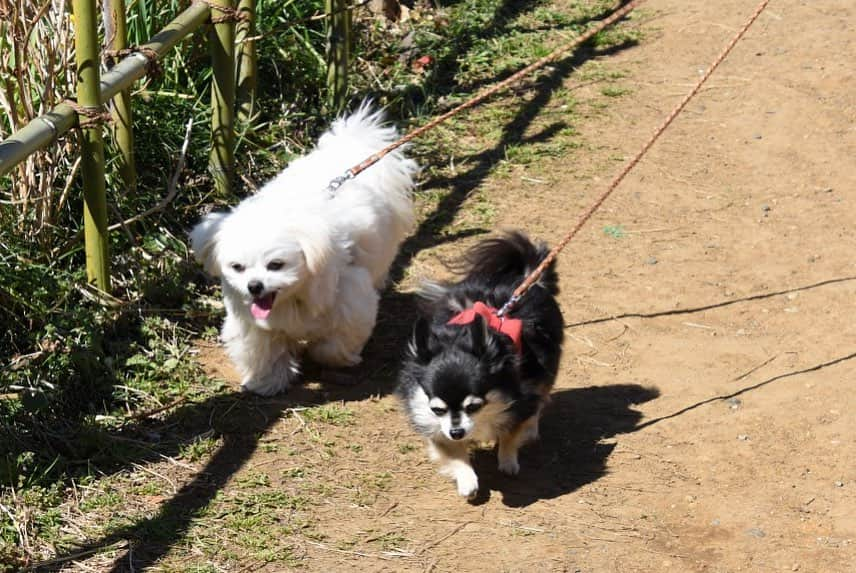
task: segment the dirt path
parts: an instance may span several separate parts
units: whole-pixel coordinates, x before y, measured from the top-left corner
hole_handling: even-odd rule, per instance
[[[388,391],[395,366],[388,339],[407,331],[411,304],[390,296],[368,357],[367,380],[357,389],[332,391],[325,397],[344,400],[348,417],[309,431],[299,411],[267,426],[263,444],[225,490],[262,471],[271,488],[312,499],[269,527],[269,545],[284,544],[305,571],[761,571],[843,572],[856,570],[856,392],[856,330],[852,319],[856,306],[856,203],[856,76],[856,8],[850,0],[775,0],[709,84],[564,255],[560,266],[568,339],[554,400],[542,426],[543,442],[525,453],[519,478],[498,476],[492,452],[476,459],[488,490],[476,505],[463,502],[431,466]],[[627,73],[623,85],[631,90],[597,117],[574,125],[588,146],[560,158],[543,158],[481,185],[501,227],[521,227],[548,241],[557,239],[690,86],[753,9],[755,0],[692,1],[650,0],[637,20],[645,36],[639,45],[608,56],[609,66]],[[460,242],[418,253],[412,268],[426,273],[436,267],[436,255],[460,251]],[[582,99],[598,85],[583,85],[571,74],[560,81]],[[560,102],[547,101],[541,114],[561,114]],[[312,384],[289,399],[317,398]],[[276,560],[264,567],[274,572],[287,567]]]

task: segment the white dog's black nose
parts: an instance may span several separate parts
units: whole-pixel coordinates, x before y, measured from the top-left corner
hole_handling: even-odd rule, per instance
[[[257,296],[261,294],[264,290],[264,286],[262,282],[258,280],[251,280],[247,285],[247,289],[251,295]]]
[[[450,437],[455,440],[458,440],[464,437],[465,433],[465,430],[461,428],[452,428],[449,432]]]

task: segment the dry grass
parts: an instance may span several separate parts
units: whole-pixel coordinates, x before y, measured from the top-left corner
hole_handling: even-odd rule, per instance
[[[0,121],[0,137],[4,139],[36,117],[45,113],[73,92],[74,60],[71,19],[66,0],[45,0],[39,3],[28,0],[0,0],[0,53],[5,54],[0,60],[0,107],[2,114]],[[71,135],[61,143],[31,156],[13,171],[10,177],[12,185],[2,187],[0,200],[12,207],[19,230],[30,236],[37,236],[55,223],[67,200],[79,155]]]

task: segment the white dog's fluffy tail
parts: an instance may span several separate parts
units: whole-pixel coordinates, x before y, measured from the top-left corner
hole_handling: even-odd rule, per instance
[[[375,109],[371,101],[367,100],[360,105],[358,109],[349,115],[341,117],[334,121],[329,131],[320,138],[317,148],[322,149],[330,147],[350,144],[373,149],[377,151],[398,139],[398,133],[394,126],[386,124],[384,111]]]

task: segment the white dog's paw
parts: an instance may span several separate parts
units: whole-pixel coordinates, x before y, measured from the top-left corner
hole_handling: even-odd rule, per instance
[[[471,467],[458,469],[455,473],[455,479],[457,487],[457,491],[460,496],[470,498],[475,496],[478,492],[479,487],[477,475]]]
[[[516,475],[519,473],[520,467],[516,453],[512,455],[501,456],[499,459],[498,468],[500,472],[509,475]]]
[[[286,391],[290,385],[289,382],[290,377],[279,374],[270,374],[266,376],[250,378],[245,378],[241,385],[242,392],[248,392],[263,396],[272,396]]]

